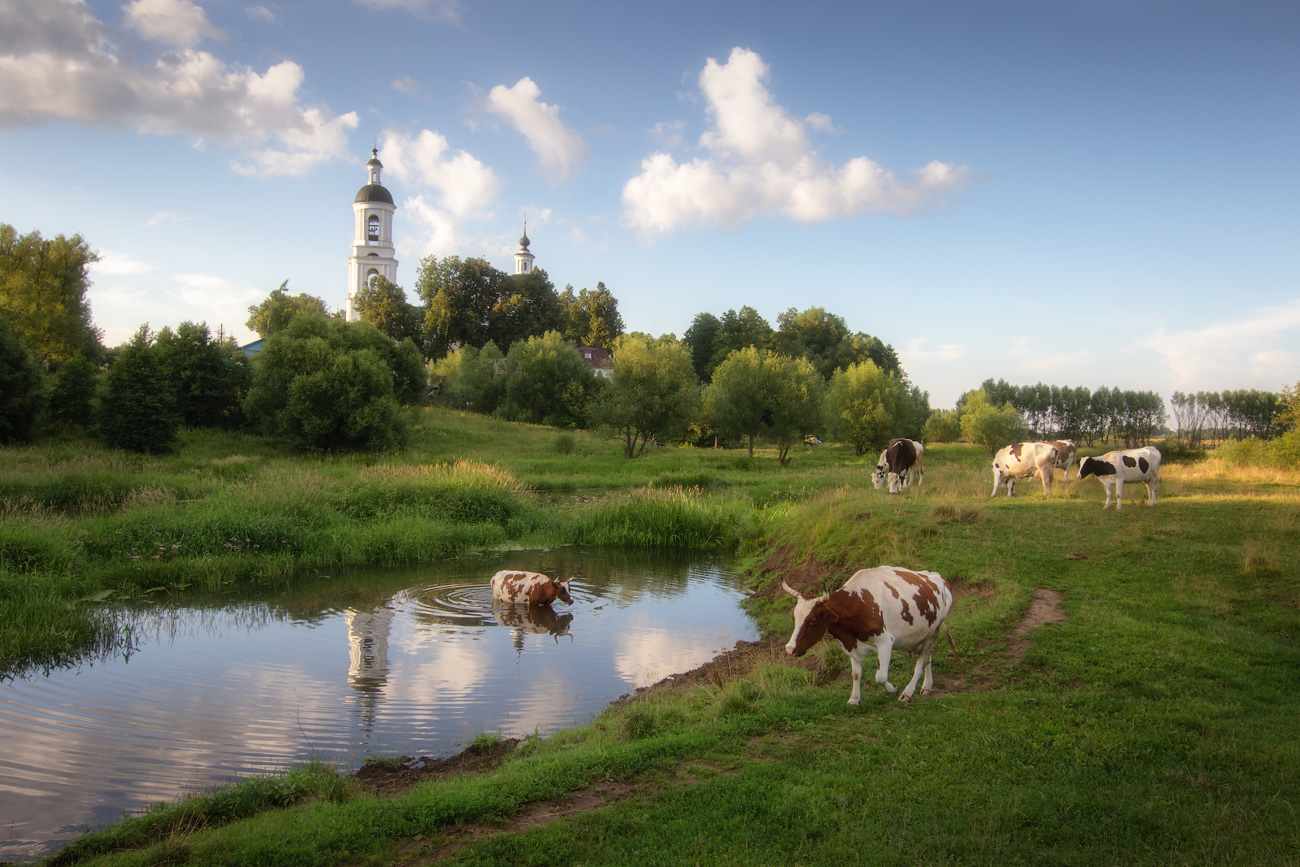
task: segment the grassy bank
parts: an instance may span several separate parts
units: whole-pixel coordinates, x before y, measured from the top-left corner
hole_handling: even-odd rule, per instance
[[[1166,466],[1157,506],[1148,510],[1139,484],[1122,512],[1101,510],[1102,488],[1091,479],[989,500],[988,457],[961,445],[927,449],[925,485],[893,497],[871,488],[864,461],[832,448],[808,449],[786,471],[733,454],[666,449],[629,464],[608,443],[578,435],[573,456],[552,450],[553,432],[510,426],[499,432],[510,443],[486,469],[483,440],[497,432],[483,420],[436,416],[417,459],[300,461],[272,453],[248,454],[243,476],[211,482],[218,446],[186,470],[163,461],[114,477],[149,476],[150,492],[116,496],[116,505],[8,504],[4,532],[26,534],[27,563],[112,592],[148,592],[110,543],[120,529],[143,545],[170,512],[233,514],[241,490],[279,505],[247,512],[287,522],[273,529],[296,543],[287,551],[217,551],[213,528],[205,555],[156,561],[156,576],[189,575],[179,564],[211,561],[235,582],[295,580],[293,567],[314,556],[361,557],[367,549],[351,537],[327,545],[326,525],[371,539],[405,525],[461,527],[511,540],[686,541],[705,546],[739,543],[753,579],[755,612],[784,642],[789,599],[770,591],[777,576],[805,586],[835,586],[858,566],[890,563],[940,571],[960,590],[951,620],[962,663],[944,650],[935,659],[936,694],[905,704],[865,686],[861,707],[849,707],[845,655],[824,643],[798,665],[774,651],[690,689],[657,690],[613,707],[588,726],[525,742],[499,769],[426,783],[396,797],[379,798],[309,769],[275,782],[252,781],[85,836],[57,857],[60,864],[416,864],[447,856],[461,864],[1131,864],[1295,864],[1300,862],[1300,694],[1300,473],[1202,463]],[[1016,630],[1037,589],[1057,592],[1066,619],[1021,635]],[[482,490],[472,522],[450,521],[444,485],[472,487]],[[143,501],[169,493],[177,499],[164,509]]]

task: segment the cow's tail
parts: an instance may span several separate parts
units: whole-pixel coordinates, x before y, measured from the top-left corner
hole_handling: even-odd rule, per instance
[[[944,632],[948,639],[954,657],[959,665],[962,663],[955,641],[945,621],[941,625]]]

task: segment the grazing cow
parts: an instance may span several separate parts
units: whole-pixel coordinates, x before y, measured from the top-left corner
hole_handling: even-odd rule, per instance
[[[567,604],[572,604],[568,581],[559,581],[539,573],[523,571],[502,570],[495,574],[490,581],[494,599],[503,602],[533,606],[548,606],[557,599]]]
[[[1075,458],[1077,448],[1077,444],[1072,440],[1067,439],[1059,441],[1050,441],[1049,444],[1056,447],[1057,453],[1055,467],[1064,470],[1064,478],[1068,480],[1071,467]]]
[[[882,453],[873,472],[873,485],[879,490],[888,478],[890,494],[896,493],[904,487],[909,486],[914,476],[918,486],[924,483],[923,460],[924,444],[913,440],[897,438],[891,440],[887,447]]]
[[[932,648],[939,629],[951,609],[953,598],[949,587],[938,573],[913,571],[887,566],[857,571],[837,592],[812,597],[804,596],[782,581],[782,588],[797,599],[793,612],[794,630],[785,648],[788,655],[801,656],[828,632],[840,643],[851,661],[853,681],[849,704],[859,705],[861,691],[862,661],[873,648],[880,662],[874,679],[892,694],[898,690],[887,678],[892,650],[896,648],[918,654],[912,678],[898,699],[909,702],[923,674],[922,695],[929,694],[933,685],[931,666]]]
[[[1016,478],[1030,477],[1037,472],[1041,478],[1045,495],[1049,494],[1058,453],[1055,445],[1044,442],[1023,442],[1003,447],[995,456],[992,464],[994,483],[991,497],[996,496],[1003,482],[1006,482],[1008,496],[1014,496]]]
[[[1149,497],[1148,505],[1153,508],[1159,483],[1159,469],[1162,455],[1154,446],[1136,449],[1111,451],[1098,457],[1084,457],[1080,460],[1079,479],[1095,474],[1106,490],[1106,500],[1103,507],[1108,509],[1113,491],[1115,495],[1117,511],[1122,508],[1123,483],[1140,481],[1145,482]]]

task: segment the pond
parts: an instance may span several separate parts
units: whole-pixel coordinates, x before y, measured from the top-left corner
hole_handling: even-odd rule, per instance
[[[450,756],[484,731],[520,738],[582,724],[623,694],[702,664],[739,641],[757,638],[757,629],[738,604],[746,594],[724,560],[710,555],[562,548],[499,553],[416,568],[321,575],[291,590],[253,600],[203,599],[119,611],[133,631],[132,651],[65,670],[0,683],[0,723],[5,733],[0,762],[0,861],[36,858],[85,829],[113,823],[126,813],[251,774],[278,771],[315,757],[355,771],[367,755]],[[487,580],[505,567],[571,579],[572,605],[536,610],[494,604]]]

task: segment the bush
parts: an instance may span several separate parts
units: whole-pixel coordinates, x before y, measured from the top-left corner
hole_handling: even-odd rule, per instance
[[[1152,444],[1161,452],[1163,464],[1184,463],[1196,462],[1205,458],[1207,454],[1205,448],[1198,445],[1194,445],[1176,438],[1171,438]]]
[[[12,330],[7,319],[0,317],[0,443],[25,442],[30,441],[38,414],[44,407],[45,399],[39,365],[32,357],[25,342]]]
[[[179,418],[175,413],[173,393],[161,359],[146,325],[142,326],[105,375],[97,415],[97,426],[101,437],[111,447],[142,453],[167,451],[178,438]]]
[[[98,373],[93,364],[83,355],[78,353],[57,372],[50,398],[50,419],[56,423],[72,425],[86,425],[91,420]]]

